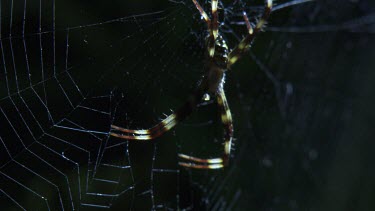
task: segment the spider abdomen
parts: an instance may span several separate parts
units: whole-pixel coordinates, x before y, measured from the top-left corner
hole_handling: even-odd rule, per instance
[[[219,87],[223,85],[225,73],[225,69],[215,65],[214,65],[210,67],[209,68],[205,76],[206,77],[208,93],[209,93],[213,94],[217,92]]]
[[[228,47],[224,38],[220,35],[218,35],[218,36],[215,40],[214,49],[214,53],[212,57],[208,59],[208,63],[206,67],[206,75],[205,75],[207,80],[208,90],[209,93],[216,93],[219,87],[223,85],[225,73],[227,66],[228,51]]]

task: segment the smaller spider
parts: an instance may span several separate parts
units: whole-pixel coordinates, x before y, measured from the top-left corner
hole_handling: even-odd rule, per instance
[[[224,152],[222,156],[217,158],[204,159],[183,154],[178,154],[179,158],[186,162],[178,162],[180,166],[199,169],[219,169],[228,166],[233,136],[233,126],[231,112],[228,105],[223,86],[226,72],[248,50],[257,33],[260,31],[266,22],[272,10],[272,0],[265,0],[265,8],[263,13],[255,25],[251,24],[245,12],[243,12],[243,17],[247,26],[248,32],[247,36],[243,38],[235,48],[229,52],[225,39],[219,34],[218,10],[218,0],[212,0],[211,5],[212,21],[197,0],[192,0],[207,25],[208,33],[206,41],[207,52],[205,56],[205,73],[202,80],[194,92],[178,110],[154,126],[148,129],[144,129],[136,130],[123,128],[118,126],[112,125],[110,135],[116,137],[129,140],[150,140],[158,137],[170,130],[194,111],[200,103],[210,100],[211,96],[215,96],[221,112],[221,119],[224,129]]]

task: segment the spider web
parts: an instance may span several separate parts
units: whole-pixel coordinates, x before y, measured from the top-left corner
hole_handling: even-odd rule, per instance
[[[365,209],[369,207],[375,172],[369,169],[373,145],[370,127],[374,120],[373,105],[373,73],[375,6],[369,1],[278,1],[265,32],[258,35],[248,56],[244,58],[227,73],[226,92],[234,118],[236,143],[230,165],[226,170],[212,171],[199,171],[179,168],[177,156],[179,152],[201,157],[214,157],[222,153],[222,129],[215,102],[203,105],[187,120],[155,141],[131,142],[109,136],[110,125],[114,124],[127,128],[148,128],[178,108],[197,85],[203,69],[205,26],[191,1],[83,1],[9,0],[0,2],[0,62],[0,199],[3,210],[73,210],[78,209],[161,210],[226,210],[250,208],[257,210],[297,210],[310,208],[320,210]],[[243,22],[240,1],[224,1],[222,32],[232,48],[246,32],[246,26]],[[262,11],[262,1],[243,1],[248,16],[259,15]],[[202,2],[206,11],[210,10],[209,2]],[[349,205],[345,204],[348,199],[355,200]],[[343,184],[348,186],[343,189],[338,188]],[[357,172],[353,176],[345,172]]]

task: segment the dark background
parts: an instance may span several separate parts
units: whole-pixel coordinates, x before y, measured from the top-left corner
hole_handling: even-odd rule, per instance
[[[24,208],[28,210],[67,209],[97,210],[101,206],[115,210],[185,209],[204,210],[373,210],[375,193],[374,140],[375,73],[374,4],[370,0],[348,1],[315,1],[282,9],[272,14],[265,32],[258,35],[249,53],[228,71],[225,88],[233,116],[235,131],[235,144],[230,166],[222,170],[201,171],[179,168],[177,152],[203,157],[215,157],[221,153],[222,128],[215,102],[198,109],[191,117],[171,131],[153,142],[129,142],[106,136],[111,123],[130,128],[148,128],[181,105],[196,85],[203,71],[205,26],[191,2],[144,1],[55,1],[27,2],[26,28],[23,36],[23,2],[14,3],[11,17],[11,1],[2,2],[2,59],[0,81],[0,103],[1,171],[0,200],[6,211]],[[241,7],[225,0],[226,13],[220,9],[221,19],[226,18],[221,30],[231,48],[246,31],[244,25],[230,24],[241,20]],[[245,1],[249,16],[260,12],[261,1]],[[118,182],[114,184],[99,182],[96,178]],[[83,133],[58,127],[81,128]],[[123,169],[112,168],[105,164],[131,167]],[[29,70],[24,58],[28,54]],[[44,105],[39,102],[36,92],[41,97]],[[40,39],[43,47],[43,55],[40,49]],[[210,4],[204,4],[207,12]],[[28,48],[24,52],[24,40]],[[29,72],[32,76],[29,84]]]

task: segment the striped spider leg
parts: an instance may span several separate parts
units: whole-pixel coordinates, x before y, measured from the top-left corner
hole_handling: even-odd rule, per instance
[[[210,96],[215,96],[221,113],[221,119],[224,130],[224,152],[222,156],[216,158],[204,159],[183,154],[178,154],[179,158],[185,161],[178,163],[181,166],[198,169],[220,169],[228,165],[233,136],[233,125],[231,112],[229,108],[223,86],[225,77],[225,73],[249,48],[255,36],[262,28],[266,22],[271,12],[272,6],[272,0],[265,0],[266,4],[263,14],[253,28],[245,12],[242,13],[247,26],[248,33],[232,51],[228,53],[228,48],[224,39],[219,33],[218,10],[217,12],[218,0],[211,0],[211,9],[212,21],[207,14],[196,0],[192,0],[197,9],[200,13],[203,19],[207,24],[207,29],[209,33],[206,39],[206,44],[207,50],[204,69],[205,71],[202,80],[195,91],[179,109],[151,128],[138,130],[128,129],[113,125],[111,125],[111,136],[129,140],[151,140],[160,136],[171,129],[190,115],[197,107],[201,102],[210,100]]]

